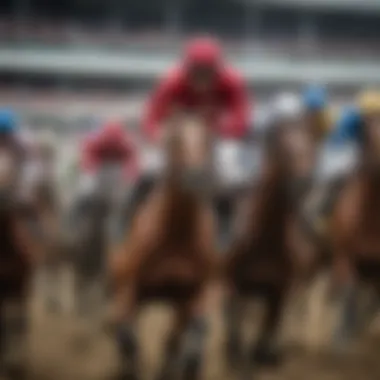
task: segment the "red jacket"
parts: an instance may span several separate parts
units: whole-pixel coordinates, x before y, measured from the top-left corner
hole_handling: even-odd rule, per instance
[[[108,124],[101,130],[94,133],[89,136],[82,142],[81,153],[81,168],[86,172],[96,172],[101,165],[109,161],[120,163],[123,167],[126,178],[136,177],[138,170],[135,147],[132,141],[119,124]]]
[[[143,125],[145,134],[152,138],[156,137],[160,125],[175,109],[201,111],[206,107],[209,111],[210,117],[210,124],[225,137],[241,137],[246,131],[249,125],[250,117],[248,94],[243,78],[236,72],[232,68],[220,65],[216,82],[208,92],[203,94],[196,94],[188,80],[187,66],[190,60],[219,60],[219,52],[214,41],[193,41],[188,50],[186,60],[182,66],[170,71],[168,75],[160,82],[149,101],[145,113],[145,119]]]

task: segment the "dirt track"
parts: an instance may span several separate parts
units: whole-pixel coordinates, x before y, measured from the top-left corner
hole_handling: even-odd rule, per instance
[[[98,327],[87,324],[83,326],[71,316],[48,316],[38,307],[34,307],[33,314],[32,332],[30,338],[30,355],[32,380],[110,380],[117,367],[114,349],[111,341]],[[380,363],[378,354],[380,350],[380,340],[377,341],[372,333],[364,342],[356,353],[339,359],[326,353],[312,354],[293,350],[289,351],[285,365],[277,372],[263,373],[259,376],[260,380],[356,380],[360,379],[373,380],[380,378]],[[159,345],[170,320],[166,311],[156,305],[144,312],[140,324],[140,336],[143,342],[142,363],[144,370],[144,378],[151,378],[152,374],[158,363],[159,357]],[[225,380],[234,378],[224,366],[221,351],[224,337],[220,315],[216,300],[212,319],[212,332],[209,340],[205,373],[205,379]],[[289,334],[293,331],[293,338],[298,342],[305,337],[305,333],[294,328],[300,325],[290,317],[283,330],[288,332],[287,342],[291,341]],[[326,331],[322,331],[322,326],[327,327],[327,320],[326,317],[318,327],[309,326],[305,331],[315,333],[309,340],[319,340],[323,342]],[[84,343],[89,347],[84,349]]]

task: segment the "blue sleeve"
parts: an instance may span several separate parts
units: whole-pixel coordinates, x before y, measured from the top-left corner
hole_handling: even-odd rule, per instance
[[[341,116],[338,120],[329,138],[328,139],[328,143],[332,145],[337,147],[343,144],[348,143],[355,143],[359,142],[361,134],[361,118],[359,113],[357,109],[353,108],[348,108],[342,112]]]

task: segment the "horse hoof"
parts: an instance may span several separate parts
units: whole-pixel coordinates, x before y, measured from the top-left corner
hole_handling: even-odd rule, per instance
[[[282,361],[283,357],[282,353],[277,347],[263,346],[258,346],[254,351],[252,357],[253,362],[261,366],[274,367],[278,366]]]

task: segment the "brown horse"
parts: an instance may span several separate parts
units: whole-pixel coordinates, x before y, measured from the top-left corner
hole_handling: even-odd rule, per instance
[[[341,296],[340,300],[343,300],[343,313],[340,325],[336,332],[335,343],[339,345],[352,338],[353,333],[358,331],[359,323],[359,300],[358,293],[364,284],[369,285],[377,296],[377,303],[371,305],[377,307],[380,294],[380,167],[380,116],[368,119],[363,128],[363,142],[360,153],[357,167],[345,184],[332,216],[331,234],[333,253],[333,282],[336,294]],[[375,310],[372,310],[371,317]]]
[[[111,258],[111,276],[114,286],[119,328],[117,336],[119,349],[123,363],[122,378],[135,378],[137,348],[134,327],[134,322],[141,304],[149,300],[167,301],[175,307],[175,320],[167,341],[165,362],[159,378],[180,378],[178,372],[188,379],[198,378],[200,371],[203,347],[207,328],[205,317],[205,300],[208,287],[214,271],[216,262],[214,221],[209,194],[212,177],[212,135],[201,120],[186,117],[168,127],[165,148],[167,163],[163,178],[137,214],[127,238],[120,251]]]
[[[227,254],[224,267],[229,293],[226,311],[227,337],[227,356],[230,364],[242,371],[243,377],[251,378],[253,364],[276,364],[279,358],[279,350],[277,339],[278,329],[287,296],[295,280],[304,269],[302,252],[294,235],[300,203],[306,192],[304,186],[314,166],[314,143],[311,135],[303,123],[280,123],[271,129],[264,148],[264,155],[261,172],[251,193],[243,205],[238,222],[235,240]],[[266,310],[257,345],[252,345],[248,356],[243,355],[240,330],[244,313],[245,298],[260,298],[265,302]]]
[[[36,206],[39,211],[38,216],[38,222],[41,226],[44,232],[45,247],[46,253],[43,267],[41,268],[43,276],[45,299],[47,310],[54,312],[60,309],[58,285],[60,285],[61,270],[64,259],[64,245],[61,240],[60,216],[61,212],[61,208],[57,181],[55,177],[56,161],[55,151],[53,147],[40,143],[37,150],[40,175],[36,178],[33,191],[35,195]]]
[[[29,203],[20,200],[22,196],[19,192],[17,162],[10,152],[2,151],[0,155],[0,283],[0,331],[1,346],[0,354],[4,370],[15,370],[19,373],[24,363],[23,353],[25,352],[27,327],[27,296],[33,267],[41,248],[33,238],[30,228],[30,223],[33,219],[34,211]]]

